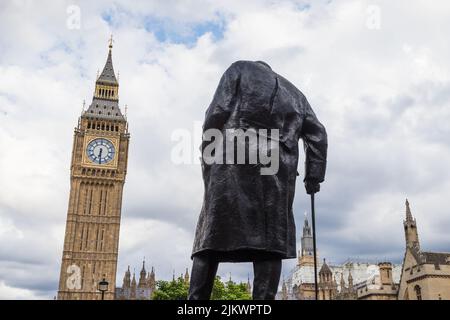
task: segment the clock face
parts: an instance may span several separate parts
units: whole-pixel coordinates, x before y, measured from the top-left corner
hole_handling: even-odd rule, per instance
[[[115,150],[114,146],[111,141],[104,138],[98,138],[89,142],[88,146],[86,151],[88,156],[91,161],[99,165],[106,164],[113,160],[115,155]]]

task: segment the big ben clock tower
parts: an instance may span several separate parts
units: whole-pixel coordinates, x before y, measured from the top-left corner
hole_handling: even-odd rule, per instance
[[[122,196],[127,168],[127,164],[129,137],[127,120],[121,112],[118,102],[118,93],[119,85],[114,72],[112,61],[112,38],[109,44],[109,52],[105,66],[101,74],[97,78],[92,102],[87,110],[83,112],[75,129],[71,165],[70,194],[59,284],[58,299],[101,299],[102,295],[98,289],[98,283],[104,279],[109,283],[109,290],[104,293],[104,299],[114,299],[121,213]]]

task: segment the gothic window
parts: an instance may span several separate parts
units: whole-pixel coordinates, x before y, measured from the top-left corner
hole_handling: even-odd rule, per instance
[[[90,215],[91,210],[92,198],[93,191],[92,187],[89,191],[88,189],[86,200],[85,214],[88,215]]]
[[[85,250],[88,250],[89,248],[89,242],[88,244],[89,238],[89,226],[86,226],[86,230],[85,237],[84,242],[85,240],[85,244],[84,246]]]
[[[107,204],[108,190],[105,190],[104,200],[103,215],[106,215]]]
[[[103,190],[100,190],[100,199],[99,204],[98,215],[101,215],[102,206],[103,196]]]
[[[103,251],[103,247],[104,235],[104,229],[101,230],[100,245],[100,251]]]
[[[88,122],[88,124],[87,128],[90,129],[91,127],[91,122]]]
[[[81,232],[80,241],[81,239],[80,244],[80,248],[78,249],[82,250],[83,248],[84,231],[84,226],[82,226],[81,228]]]
[[[83,264],[82,268],[81,277],[81,288],[83,288],[84,284],[84,277],[85,271],[85,267]]]
[[[101,128],[103,131],[105,128],[105,126],[103,122]],[[100,111],[100,113],[101,113],[101,112]]]
[[[422,288],[418,285],[417,284],[414,288],[416,294],[417,300],[422,300],[421,289]]]

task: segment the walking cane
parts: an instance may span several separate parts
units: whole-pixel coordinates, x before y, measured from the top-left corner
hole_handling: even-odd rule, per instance
[[[315,192],[311,193],[311,212],[312,218],[313,238],[313,247],[314,267],[314,274],[315,294],[315,300],[318,300],[318,294],[317,275],[317,265],[316,246],[316,236],[315,217],[315,212],[314,197],[314,193]]]

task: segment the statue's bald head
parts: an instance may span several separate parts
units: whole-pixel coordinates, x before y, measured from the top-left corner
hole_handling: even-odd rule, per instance
[[[256,61],[256,63],[260,64],[270,69],[271,70],[272,70],[270,66],[270,65],[263,61]]]

